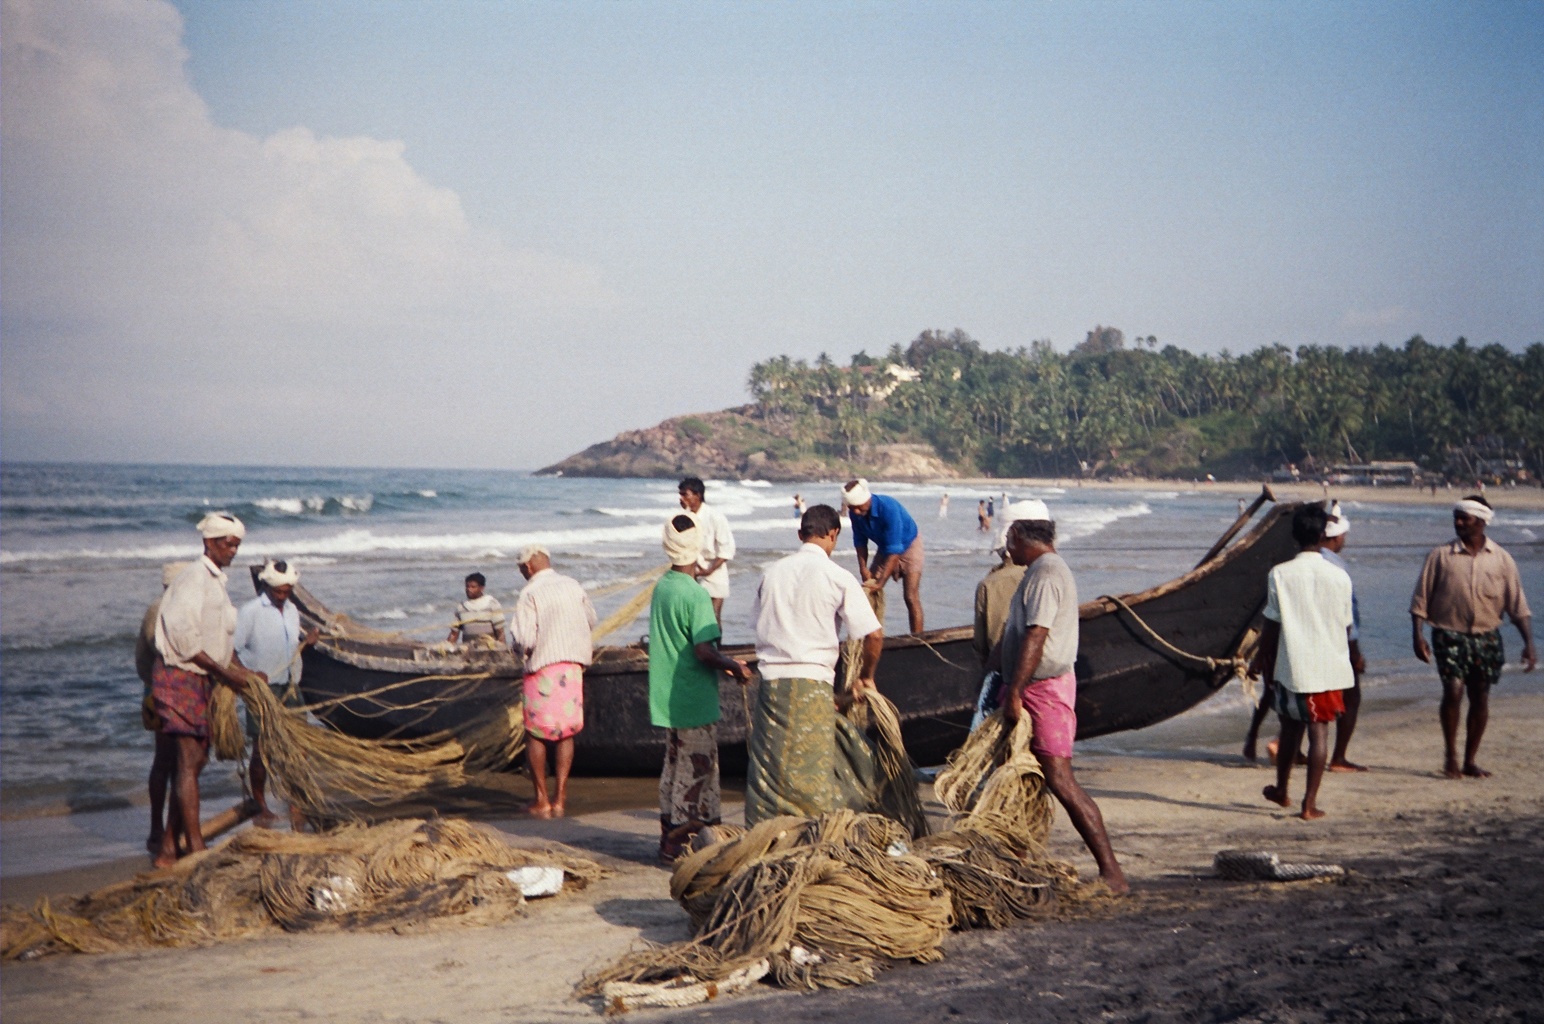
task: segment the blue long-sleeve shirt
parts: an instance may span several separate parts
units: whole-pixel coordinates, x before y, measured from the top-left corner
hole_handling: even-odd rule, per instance
[[[919,535],[917,524],[901,503],[889,496],[873,494],[867,516],[850,515],[855,548],[860,548],[867,543],[874,543],[880,556],[901,555]]]

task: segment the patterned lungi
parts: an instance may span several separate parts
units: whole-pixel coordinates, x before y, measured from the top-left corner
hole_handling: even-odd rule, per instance
[[[745,819],[748,826],[781,815],[815,817],[835,809],[874,810],[878,774],[867,738],[848,719],[836,713],[832,684],[820,680],[788,678],[760,682],[748,745],[749,765],[746,783]]]
[[[555,662],[523,677],[523,713],[526,730],[530,736],[547,741],[556,741],[572,737],[583,729],[583,666],[573,662]]]
[[[1488,633],[1472,634],[1450,631],[1434,627],[1432,631],[1432,650],[1441,678],[1490,685],[1498,684],[1505,659],[1502,636],[1499,628]]]
[[[665,759],[659,786],[660,811],[662,817],[673,827],[695,822],[715,824],[721,819],[721,791],[716,722],[700,727],[667,730]]]
[[[169,735],[182,735],[205,739],[209,736],[207,716],[212,685],[207,676],[187,670],[167,666],[162,658],[156,657],[152,671],[152,693],[155,714],[160,720],[162,732]]]

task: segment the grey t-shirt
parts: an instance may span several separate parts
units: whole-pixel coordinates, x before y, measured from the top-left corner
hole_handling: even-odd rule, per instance
[[[1072,671],[1077,655],[1079,630],[1078,601],[1075,581],[1069,566],[1059,554],[1049,552],[1036,559],[1027,569],[1011,604],[1002,639],[1002,669],[1005,680],[1011,680],[1025,636],[1030,626],[1043,626],[1049,630],[1041,659],[1033,674],[1033,680],[1051,678]]]

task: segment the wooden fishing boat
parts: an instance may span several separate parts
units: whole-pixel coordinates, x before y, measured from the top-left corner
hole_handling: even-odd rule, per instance
[[[1141,593],[1097,598],[1081,605],[1077,711],[1080,739],[1146,727],[1188,710],[1218,690],[1234,673],[1233,659],[1247,648],[1265,601],[1268,570],[1297,551],[1290,535],[1291,505],[1275,505],[1248,534],[1225,546],[1269,496],[1268,490],[1192,571]],[[517,701],[522,667],[510,652],[431,645],[364,629],[297,586],[294,598],[304,618],[332,635],[305,653],[301,690],[320,718],[339,730],[363,738],[416,737],[440,730],[464,732]],[[906,746],[917,764],[939,764],[965,737],[983,675],[967,626],[886,638],[875,681],[900,709]],[[576,741],[576,771],[599,775],[655,774],[663,760],[663,733],[649,724],[646,648],[634,644],[599,648],[586,677],[585,726]],[[719,729],[723,770],[731,775],[744,771],[747,710],[755,692],[726,678],[721,684],[722,719]],[[726,646],[725,654],[755,663],[753,647]]]

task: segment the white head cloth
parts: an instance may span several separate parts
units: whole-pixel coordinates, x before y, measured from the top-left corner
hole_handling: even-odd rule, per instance
[[[694,515],[683,510],[665,521],[663,533],[663,544],[664,550],[672,565],[684,565],[693,564],[698,560],[701,544],[700,536]],[[691,527],[679,531],[675,529],[674,520],[683,516],[693,521]]]
[[[1350,526],[1349,520],[1342,511],[1338,501],[1332,504],[1328,511],[1329,518],[1324,533],[1324,537],[1330,539],[1341,536],[1349,532]]]
[[[245,528],[240,520],[224,512],[210,512],[197,525],[197,529],[205,539],[216,539],[233,536],[241,540],[245,535]]]
[[[280,571],[275,561],[266,561],[258,577],[260,582],[269,587],[292,586],[298,582],[299,577],[298,570],[293,563],[286,563],[286,570]]]
[[[527,565],[533,559],[539,555],[547,556],[550,560],[550,553],[546,547],[538,542],[524,546],[517,555],[517,565]]]
[[[859,506],[871,501],[872,495],[866,479],[860,478],[849,488],[843,488],[843,501],[845,506],[850,507]]]
[[[164,564],[162,568],[162,578],[163,588],[168,587],[173,580],[185,569],[192,563],[188,562],[173,562]]]
[[[1487,524],[1492,521],[1495,514],[1493,509],[1477,501],[1467,498],[1455,503],[1454,511],[1463,512]]]
[[[1037,499],[1026,499],[1008,504],[1002,511],[1002,525],[998,532],[994,550],[1000,553],[1005,552],[1007,545],[1007,530],[1013,522],[1021,520],[1040,521],[1050,521],[1052,517],[1044,501]]]

